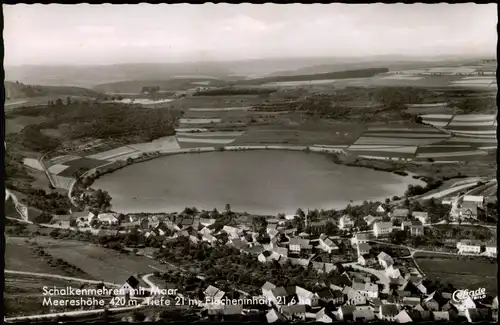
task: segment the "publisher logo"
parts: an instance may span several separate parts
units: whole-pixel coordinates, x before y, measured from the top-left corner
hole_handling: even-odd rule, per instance
[[[469,289],[461,290],[457,290],[453,293],[452,298],[455,302],[460,302],[466,300],[467,298],[471,298],[472,300],[476,300],[486,298],[486,293],[485,295],[486,289],[484,288],[479,288],[476,290],[467,290]]]

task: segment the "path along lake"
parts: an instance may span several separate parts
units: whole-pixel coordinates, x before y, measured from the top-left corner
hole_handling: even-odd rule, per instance
[[[201,210],[224,209],[227,202],[234,211],[261,214],[294,213],[299,207],[303,209],[343,209],[351,200],[355,202],[384,200],[395,195],[401,196],[409,184],[425,184],[421,181],[387,172],[377,171],[365,168],[337,165],[331,161],[331,157],[322,154],[286,151],[259,150],[259,151],[195,153],[161,157],[146,162],[135,164],[103,176],[95,182],[93,187],[107,190],[112,196],[113,210],[124,213],[145,212],[170,212],[181,211],[186,207],[196,207]]]

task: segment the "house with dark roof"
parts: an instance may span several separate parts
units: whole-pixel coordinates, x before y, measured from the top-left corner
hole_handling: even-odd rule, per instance
[[[364,255],[369,254],[371,248],[369,244],[365,243],[361,243],[357,245],[358,256],[359,255]]]
[[[312,250],[312,245],[310,245],[310,241],[307,239],[295,238],[291,238],[289,242],[289,249],[291,252],[295,252],[308,251]]]
[[[294,305],[286,305],[281,307],[281,313],[289,320],[305,320],[306,316],[306,305],[300,304],[296,304]]]
[[[280,306],[286,304],[286,300],[288,296],[288,293],[284,287],[275,287],[270,290],[267,296],[268,300],[273,304],[276,306]]]
[[[137,295],[138,294],[139,286],[139,281],[136,277],[132,276],[130,276],[125,283],[121,286],[119,290],[119,294],[120,296],[133,297]]]
[[[410,213],[409,209],[405,209],[397,208],[398,209],[394,209],[390,214],[391,219],[404,219],[410,215]]]
[[[312,222],[308,225],[312,234],[321,234],[325,230],[327,222],[325,221],[327,220],[323,220],[319,221],[316,221]]]
[[[398,314],[400,313],[396,304],[382,304],[379,308],[379,315],[378,315],[380,320],[389,321],[393,322]]]
[[[363,266],[369,266],[377,264],[377,260],[374,258],[366,254],[364,255],[358,255],[358,261],[357,259],[358,264],[362,265]]]
[[[353,318],[353,314],[356,309],[357,308],[353,305],[346,305],[340,307],[337,312],[338,318],[338,319],[343,321],[352,320]]]
[[[352,316],[354,321],[361,321],[365,322],[374,320],[375,319],[375,315],[373,311],[370,309],[360,309],[356,308],[353,312]]]
[[[379,254],[377,257],[380,265],[384,267],[384,268],[388,268],[388,267],[393,265],[394,263],[393,259],[389,255],[382,251]]]
[[[450,319],[450,315],[448,311],[433,311],[432,313],[433,317],[432,317],[434,321],[449,321]]]
[[[342,275],[334,274],[329,279],[329,280],[331,284],[341,288],[343,288],[352,284],[352,282],[346,275]]]

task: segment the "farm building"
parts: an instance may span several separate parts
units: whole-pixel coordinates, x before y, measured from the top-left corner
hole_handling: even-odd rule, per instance
[[[481,252],[482,244],[480,241],[468,240],[463,240],[457,243],[458,253],[461,254],[480,254]]]

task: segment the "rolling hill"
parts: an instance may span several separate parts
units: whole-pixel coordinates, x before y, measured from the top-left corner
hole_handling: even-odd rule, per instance
[[[23,99],[28,99],[40,97],[48,97],[59,96],[63,97],[68,96],[73,96],[96,97],[100,96],[101,94],[93,90],[88,89],[79,87],[55,86],[28,85],[18,82],[13,82],[5,81],[4,86],[5,84],[6,100]]]

